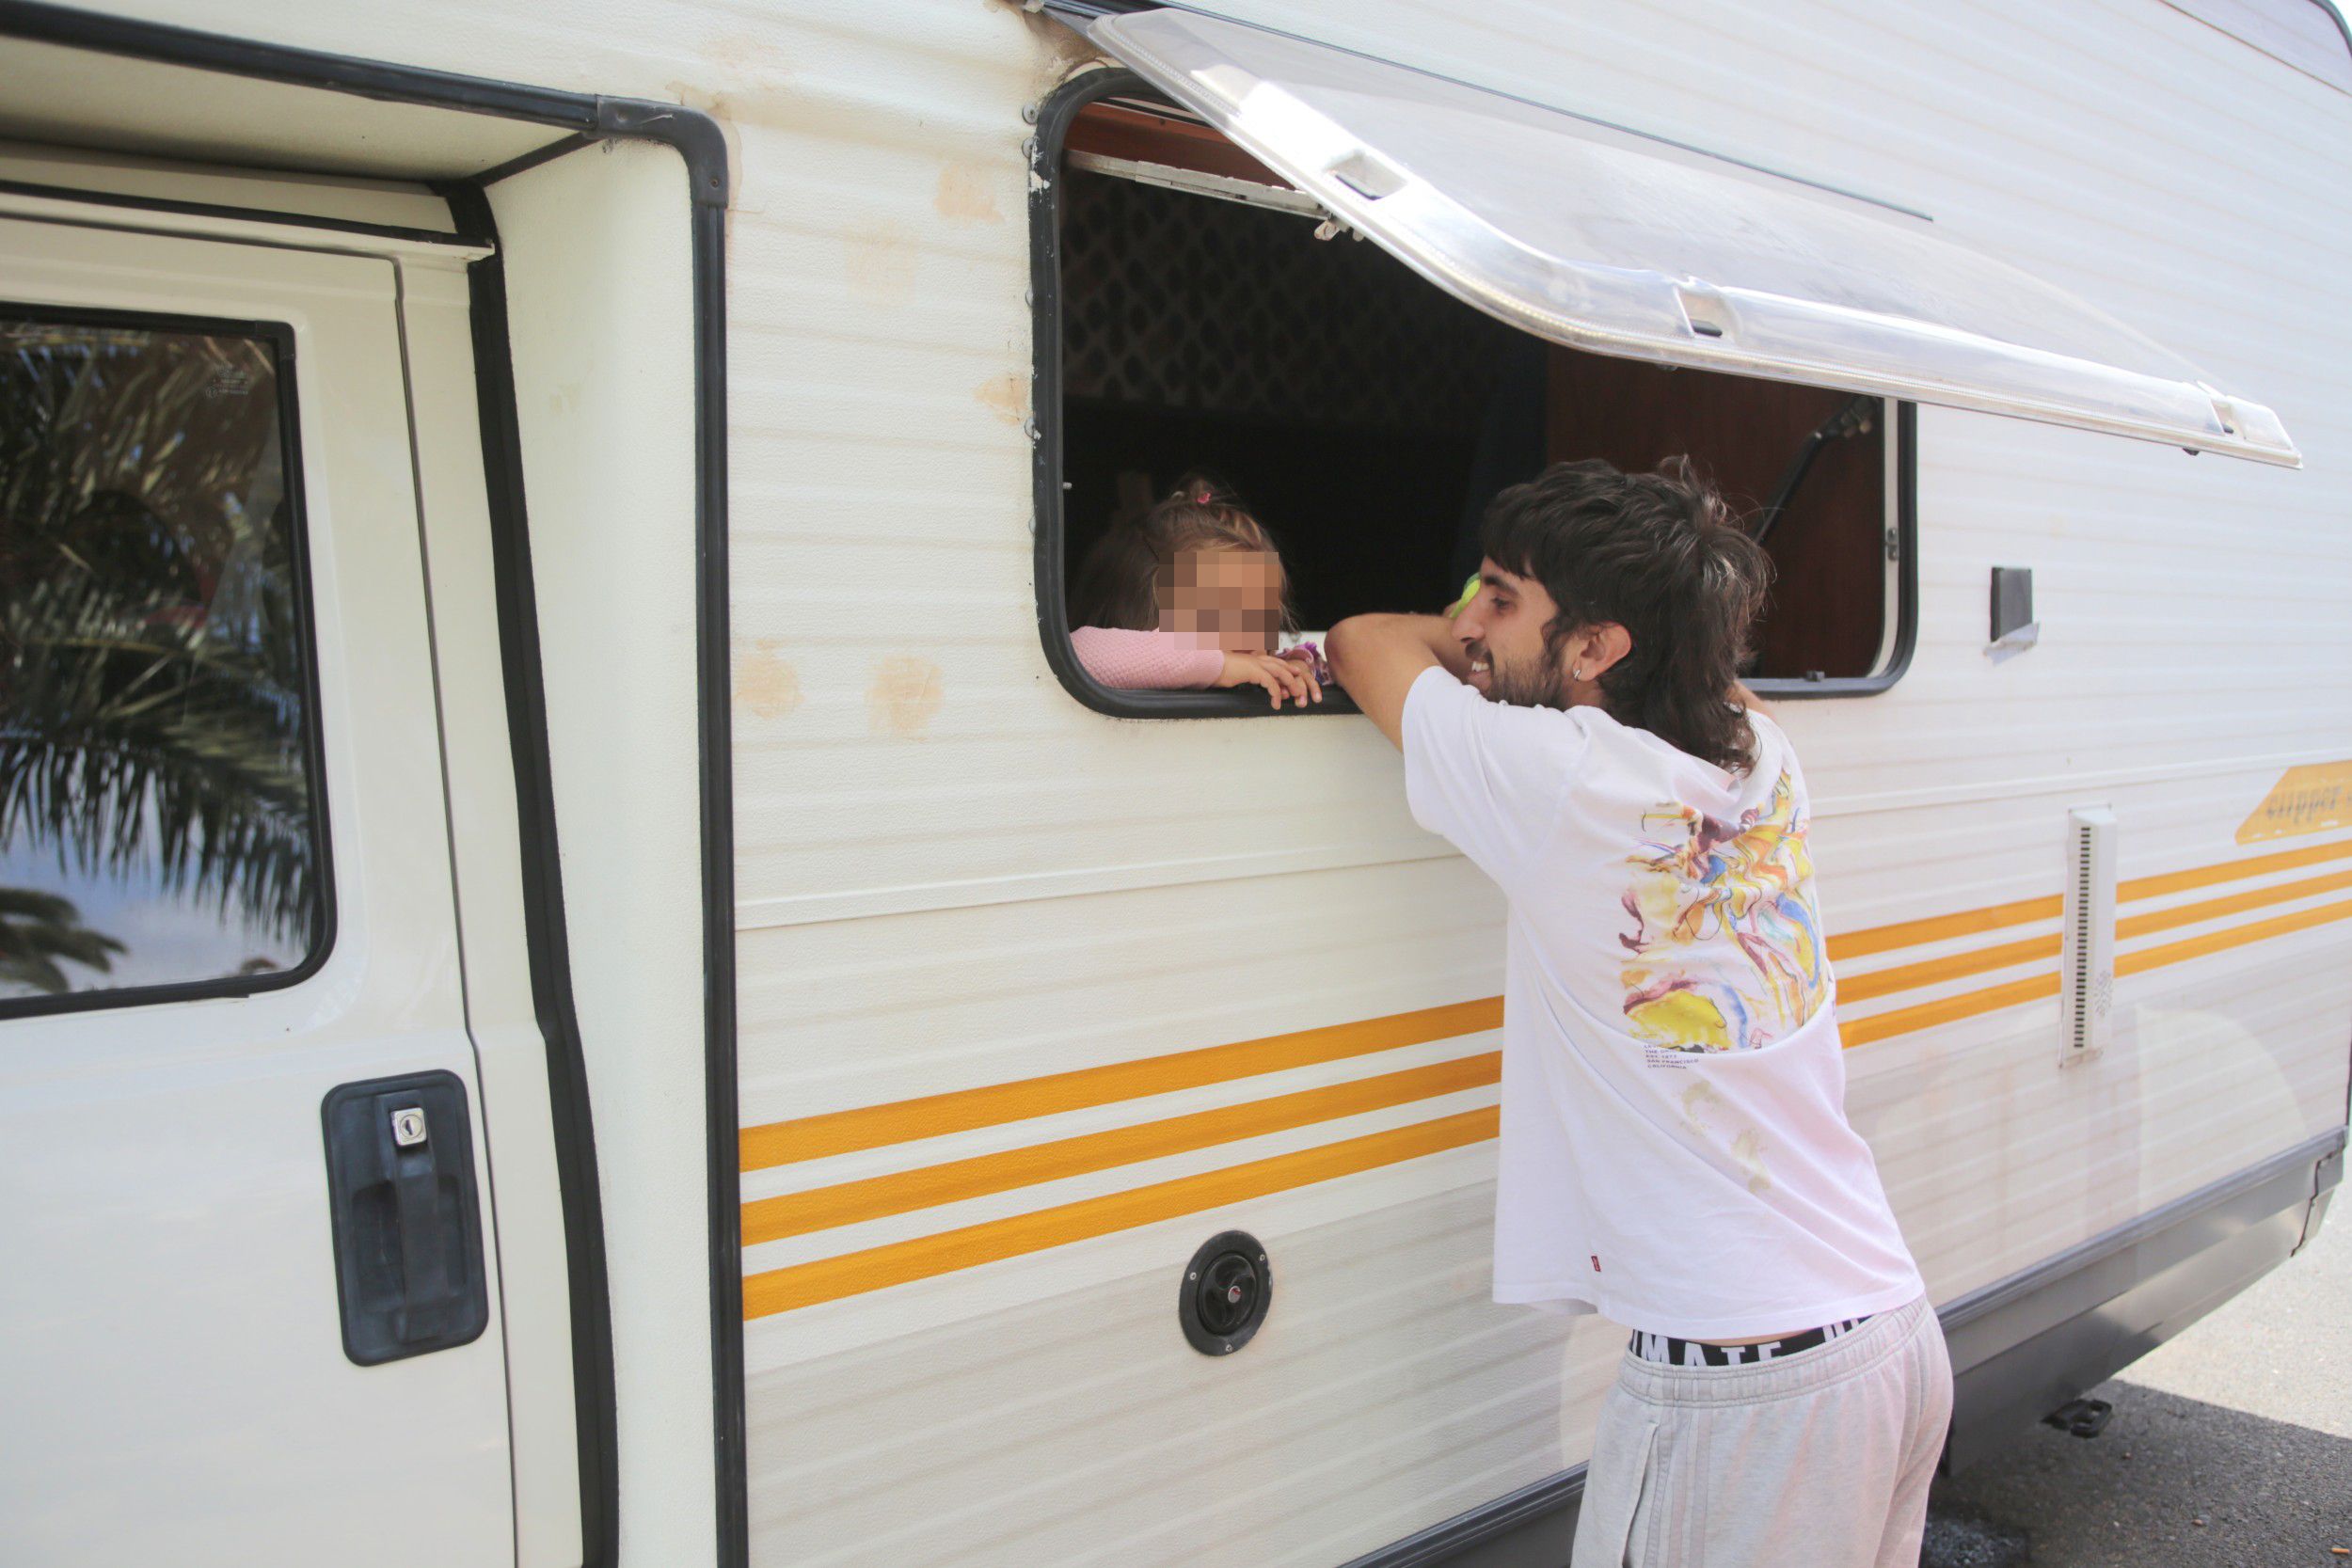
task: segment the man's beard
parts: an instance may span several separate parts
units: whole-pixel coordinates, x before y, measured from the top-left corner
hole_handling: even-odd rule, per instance
[[[1489,700],[1515,705],[1564,709],[1568,705],[1557,656],[1547,646],[1543,653],[1531,659],[1509,665],[1496,657],[1491,647],[1487,647]]]

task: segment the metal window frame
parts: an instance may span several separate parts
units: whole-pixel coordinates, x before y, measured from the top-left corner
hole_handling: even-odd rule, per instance
[[[278,414],[294,593],[299,668],[295,674],[305,706],[301,749],[317,872],[318,905],[310,942],[300,964],[256,976],[235,974],[203,979],[0,999],[0,1021],[255,995],[296,987],[320,972],[335,948],[339,931],[332,833],[326,785],[325,720],[319,679],[308,499],[303,471],[294,332],[290,324],[165,312],[56,306],[0,299],[0,318],[45,323],[258,340],[269,345],[278,382]]]
[[[1054,91],[1039,105],[1036,134],[1028,145],[1031,169],[1029,213],[1031,247],[1032,383],[1033,572],[1039,636],[1046,661],[1066,690],[1086,707],[1113,718],[1297,718],[1359,712],[1344,692],[1329,687],[1318,706],[1272,708],[1254,689],[1216,691],[1120,689],[1098,683],[1075,658],[1067,603],[1069,562],[1064,499],[1063,340],[1059,219],[1064,146],[1074,117],[1089,104],[1119,95],[1165,103],[1162,93],[1131,70],[1108,66],[1082,72]],[[1745,683],[1756,695],[1782,701],[1876,695],[1890,689],[1908,672],[1915,650],[1918,624],[1915,405],[1889,399],[1896,411],[1887,436],[1895,444],[1891,531],[1897,569],[1892,645],[1884,668],[1866,675],[1808,679],[1772,676]]]

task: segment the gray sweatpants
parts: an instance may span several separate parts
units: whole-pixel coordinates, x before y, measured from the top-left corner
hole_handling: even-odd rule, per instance
[[[1923,1297],[1820,1346],[1761,1366],[1667,1367],[1628,1354],[1605,1400],[1573,1547],[1572,1568],[1917,1568],[1930,1481],[1942,1449],[1952,1408],[1952,1372],[1933,1307]]]

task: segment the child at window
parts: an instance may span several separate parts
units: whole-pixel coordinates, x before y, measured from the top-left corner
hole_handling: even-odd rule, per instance
[[[1269,531],[1229,494],[1196,475],[1137,519],[1116,525],[1089,556],[1074,594],[1072,646],[1083,668],[1104,686],[1126,689],[1202,689],[1255,685],[1266,689],[1276,709],[1289,696],[1301,707],[1323,699],[1321,657],[1311,642],[1277,653],[1276,639],[1292,622],[1287,578]]]

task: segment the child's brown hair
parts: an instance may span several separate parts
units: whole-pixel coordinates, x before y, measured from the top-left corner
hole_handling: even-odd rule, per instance
[[[1296,629],[1289,579],[1273,535],[1231,491],[1197,472],[1183,478],[1170,494],[1136,517],[1118,521],[1089,552],[1076,580],[1072,598],[1073,625],[1137,630],[1160,629],[1163,590],[1178,558],[1187,551],[1224,549],[1261,551],[1273,561],[1279,586],[1280,618],[1277,630]]]

